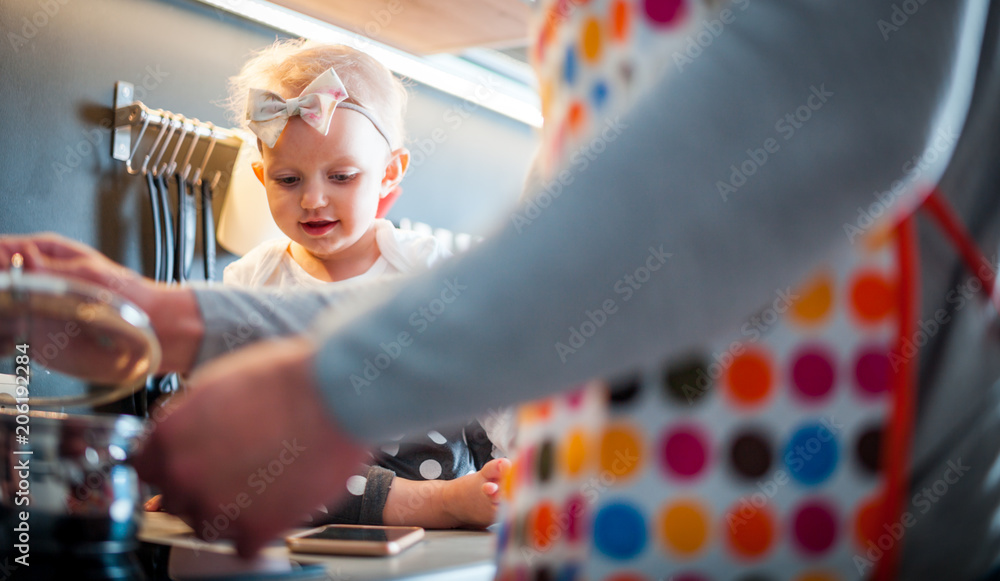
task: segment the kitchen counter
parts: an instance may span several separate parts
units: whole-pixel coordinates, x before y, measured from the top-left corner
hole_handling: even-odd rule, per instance
[[[291,569],[290,561],[303,564],[319,563],[325,567],[328,578],[337,581],[405,580],[410,581],[492,581],[495,571],[493,560],[496,540],[494,533],[483,531],[449,530],[428,530],[423,540],[416,545],[393,557],[358,557],[313,555],[290,553],[281,541],[277,541],[265,548],[257,561],[248,563],[237,559],[231,542],[221,541],[207,543],[194,537],[191,529],[179,519],[165,513],[147,513],[138,537],[143,542],[171,546],[170,573],[175,577],[218,575],[224,572],[275,571]]]

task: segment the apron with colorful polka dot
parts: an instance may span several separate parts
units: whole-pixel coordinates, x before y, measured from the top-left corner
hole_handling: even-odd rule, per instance
[[[732,333],[688,354],[613,381],[594,381],[569,393],[521,407],[513,469],[502,487],[508,500],[499,535],[498,580],[683,581],[726,579],[829,579],[891,578],[907,524],[902,514],[913,411],[913,367],[917,351],[916,261],[913,219],[908,216],[891,229],[879,228],[819,266],[801,285],[783,291]],[[689,0],[552,0],[541,2],[532,57],[539,72],[545,126],[538,164],[541,178],[548,179],[580,146],[586,146],[615,111],[624,111],[662,72],[665,63],[682,67],[698,55],[699,35],[711,41],[711,27],[733,21],[740,3],[716,11]],[[924,205],[961,249],[971,267],[985,263],[939,195],[932,194]],[[992,291],[992,280],[982,279],[983,290]]]

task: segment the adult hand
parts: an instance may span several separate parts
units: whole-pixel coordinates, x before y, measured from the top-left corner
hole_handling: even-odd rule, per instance
[[[96,250],[84,244],[54,233],[41,233],[28,236],[18,236],[0,237],[0,270],[6,270],[10,267],[12,254],[20,253],[24,259],[25,271],[54,274],[95,284],[146,308],[156,290],[156,283],[114,262]]]
[[[248,558],[281,532],[301,522],[312,509],[346,491],[345,483],[365,457],[364,449],[335,427],[318,391],[313,373],[316,349],[309,340],[297,338],[255,344],[207,364],[191,377],[189,393],[176,402],[151,432],[133,462],[141,478],[161,489],[164,509],[180,516],[206,541],[221,537],[235,539],[239,554]]]
[[[187,289],[159,284],[111,260],[89,246],[53,233],[43,233],[26,236],[12,236],[0,237],[0,270],[7,270],[15,253],[22,254],[25,270],[35,273],[50,274],[94,284],[132,302],[149,315],[163,352],[159,371],[188,371],[192,366],[203,331],[201,316],[194,295]]]
[[[95,383],[126,386],[140,383],[147,374],[156,370],[150,368],[150,354],[145,337],[138,331],[121,323],[115,314],[101,308],[100,303],[88,304],[69,311],[59,302],[50,300],[44,293],[24,299],[34,311],[28,324],[25,307],[17,302],[0,306],[0,352],[9,352],[17,340],[40,349],[45,344],[53,351],[46,351],[44,357],[46,367]],[[49,233],[30,237],[0,237],[0,263],[3,269],[11,267],[13,253],[20,253],[24,260],[24,268],[34,273],[53,274],[80,280],[116,293],[131,289],[135,295],[146,290],[140,276],[111,261],[96,251],[76,242]],[[64,342],[56,345],[49,337],[64,336]],[[104,293],[109,302],[114,294]]]

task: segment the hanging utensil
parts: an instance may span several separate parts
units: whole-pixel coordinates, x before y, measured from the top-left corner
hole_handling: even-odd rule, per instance
[[[154,279],[159,280],[162,275],[163,263],[162,265],[163,257],[160,208],[157,188],[154,176],[150,173],[145,173],[144,177],[147,185],[152,213],[154,244]]]
[[[153,225],[154,241],[154,265],[153,278],[157,281],[163,281],[163,275],[162,219],[160,207],[159,191],[156,184],[154,175],[149,166],[152,157],[156,152],[166,132],[167,119],[164,115],[160,120],[160,129],[149,151],[145,157],[140,170],[144,177],[147,185]]]
[[[153,172],[148,167],[166,133],[166,126],[170,120],[159,110],[160,115],[160,128],[156,137],[139,170],[143,175],[147,185],[153,228],[154,256],[154,263],[153,278],[157,281],[163,281],[165,268],[163,243],[161,206],[159,192]],[[148,409],[148,394],[156,390],[156,379],[151,375],[146,378],[145,389],[134,392],[132,396],[133,407],[137,415],[145,417]],[[147,118],[126,164],[126,171],[130,169],[132,160],[148,125],[149,119]]]
[[[210,183],[207,179],[201,183],[202,221],[204,275],[205,281],[213,281],[215,276],[216,247],[214,213],[213,208],[214,191],[221,176],[221,172],[217,171]]]
[[[186,205],[189,217],[188,231],[190,235],[185,238],[185,251],[183,255],[184,262],[182,272],[184,280],[189,280],[196,242],[197,216],[197,195],[193,182],[189,179],[192,166],[190,162],[195,148],[201,136],[195,131],[181,167],[184,168],[176,174],[178,182],[178,189],[184,187]]]
[[[169,198],[169,183],[166,178],[169,163],[160,164],[178,127],[182,125],[172,114],[164,112],[162,116],[169,129],[152,165],[153,184],[160,213],[161,260],[157,278],[158,282],[171,283],[174,279],[174,260],[176,254],[174,240],[174,227]],[[165,393],[171,393],[179,390],[179,382],[175,374],[169,374],[148,380],[146,386],[146,398],[147,406]],[[175,152],[179,149],[180,139],[175,147]]]
[[[196,199],[193,191],[189,191],[187,182],[179,174],[175,174],[178,200],[177,239],[177,256],[175,260],[175,279],[181,283],[186,282],[190,276],[196,238],[197,219],[196,210]]]
[[[202,180],[203,173],[212,154],[216,143],[215,126],[209,123],[211,134],[210,141],[200,166],[193,176],[192,183],[201,187],[202,226],[203,244],[203,259],[204,277],[206,281],[214,280],[216,256],[216,244],[213,202],[214,194],[214,189],[222,173],[218,171],[212,181]]]
[[[165,141],[153,165],[154,182],[158,193],[162,222],[161,234],[162,238],[162,246],[163,266],[161,282],[172,282],[174,269],[173,262],[175,254],[173,233],[174,229],[172,214],[169,201],[169,189],[164,175],[166,166],[160,166],[160,162],[167,149],[177,126],[171,116],[169,128]]]
[[[182,283],[186,281],[190,273],[190,265],[193,259],[196,230],[195,202],[193,194],[189,195],[187,185],[178,171],[176,159],[183,142],[189,131],[189,126],[186,119],[182,115],[179,120],[181,129],[181,133],[166,165],[165,180],[171,176],[175,177],[177,217],[174,231],[175,247],[173,278],[175,282]]]

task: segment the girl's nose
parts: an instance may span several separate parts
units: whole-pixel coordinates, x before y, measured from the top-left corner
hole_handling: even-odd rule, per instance
[[[329,203],[329,199],[322,185],[314,181],[306,186],[301,199],[301,205],[303,209],[310,210],[324,207]]]

